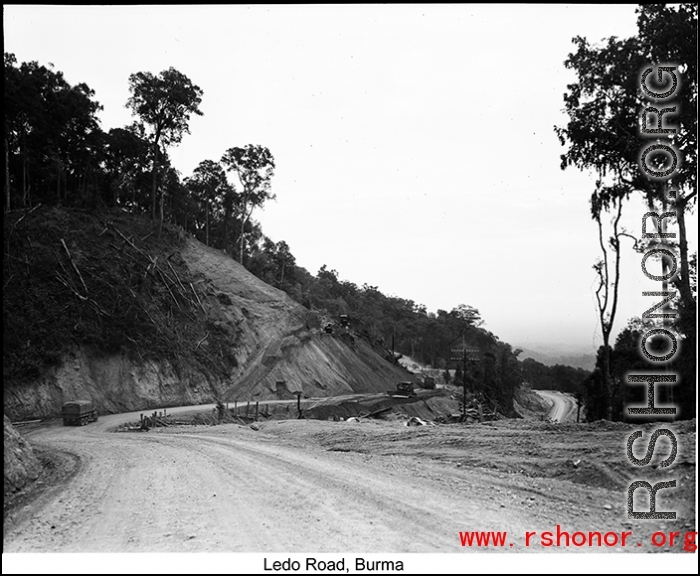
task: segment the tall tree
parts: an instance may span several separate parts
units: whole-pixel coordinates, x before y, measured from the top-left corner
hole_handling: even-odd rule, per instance
[[[276,270],[275,285],[283,288],[285,280],[289,278],[293,273],[296,262],[295,258],[291,252],[288,244],[284,241],[280,241],[274,245],[270,251],[271,258],[275,266]]]
[[[696,203],[695,175],[697,164],[697,5],[683,4],[674,8],[663,5],[645,5],[638,8],[638,36],[624,40],[611,37],[601,46],[591,46],[585,38],[575,37],[576,51],[569,56],[564,65],[577,73],[577,81],[569,85],[564,99],[569,121],[565,127],[554,127],[559,139],[568,149],[561,157],[561,169],[573,166],[583,170],[593,169],[597,174],[596,190],[591,201],[592,217],[600,223],[601,212],[621,209],[621,203],[634,193],[641,194],[651,210],[667,211],[666,193],[671,188],[680,190],[675,205],[679,229],[680,273],[677,279],[681,300],[681,321],[677,324],[690,345],[695,348],[695,304],[690,287],[685,215]],[[640,132],[643,110],[652,105],[640,89],[639,81],[642,70],[652,65],[675,63],[681,78],[680,88],[674,93],[675,111],[666,115],[666,123],[678,129],[673,134],[653,134],[658,141],[675,146],[684,155],[679,167],[666,183],[650,179],[639,167],[639,153],[654,141]],[[669,162],[661,155],[646,161],[654,169],[662,171]],[[609,342],[604,342],[603,358],[609,357]],[[613,330],[610,325],[604,325],[604,333]],[[609,370],[603,369],[604,379],[610,375]],[[619,240],[619,236],[611,241],[611,247]],[[616,299],[614,289],[610,296]],[[600,274],[604,267],[596,268]],[[614,315],[607,320],[614,322]]]
[[[223,204],[225,195],[229,193],[230,187],[227,181],[225,172],[219,163],[209,160],[204,160],[194,169],[192,177],[186,180],[185,184],[196,199],[204,205],[205,209],[205,243],[210,246],[210,222],[214,204]]]
[[[623,197],[594,193],[591,199],[591,206],[593,217],[597,222],[599,234],[599,241],[602,257],[594,266],[598,279],[598,284],[595,293],[603,341],[603,347],[598,356],[602,359],[600,391],[601,410],[608,419],[612,419],[612,400],[615,395],[616,382],[612,374],[611,361],[612,350],[610,344],[610,340],[616,317],[619,299],[621,252],[621,239],[624,233],[620,229],[620,220],[622,215]],[[612,220],[612,234],[606,244],[604,234],[603,217],[604,209],[614,204],[618,210]]]
[[[240,184],[240,190],[237,207],[240,217],[239,254],[239,262],[243,265],[245,224],[249,221],[254,208],[262,206],[267,200],[274,199],[274,195],[271,191],[271,180],[274,174],[275,164],[274,159],[268,148],[258,145],[248,145],[242,148],[236,147],[228,149],[220,160],[227,170],[235,174]]]
[[[203,115],[199,108],[203,91],[186,76],[172,67],[155,76],[149,72],[139,72],[129,76],[129,88],[131,95],[126,106],[146,124],[150,127],[153,163],[151,202],[152,216],[156,220],[157,194],[157,181],[160,146],[168,147],[179,143],[185,133],[189,133],[189,121],[192,114]],[[163,202],[161,200],[161,220]]]
[[[697,132],[698,88],[697,84],[698,6],[694,2],[677,5],[653,4],[641,6],[638,12],[638,23],[640,43],[647,59],[655,63],[671,63],[677,66],[682,85],[673,95],[670,103],[675,106],[675,114],[670,117],[672,125],[677,126],[677,132],[665,135],[666,139],[680,151],[683,160],[668,183],[669,187],[679,190],[671,208],[675,208],[679,230],[680,273],[674,282],[680,294],[678,330],[685,336],[687,349],[696,350],[696,302],[691,285],[692,269],[688,249],[685,216],[693,211],[697,202]],[[689,376],[694,379],[695,363],[692,363]],[[685,402],[694,406],[694,396]]]
[[[135,124],[124,128],[115,128],[110,130],[105,140],[105,166],[109,178],[111,198],[109,203],[114,206],[127,205],[133,210],[148,202],[148,186],[149,154],[150,144],[145,138],[142,125]]]

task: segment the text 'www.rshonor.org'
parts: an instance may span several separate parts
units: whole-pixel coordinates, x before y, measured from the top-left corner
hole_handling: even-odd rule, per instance
[[[661,548],[672,548],[681,546],[685,552],[693,552],[697,550],[696,540],[697,532],[659,531],[653,533],[647,542],[635,538],[633,531],[586,531],[568,531],[556,524],[556,528],[550,531],[526,531],[516,543],[508,539],[508,532],[492,531],[471,531],[459,532],[460,543],[462,547],[479,548],[511,548],[523,545],[528,548],[540,547],[545,548],[589,548],[593,549],[646,547]]]

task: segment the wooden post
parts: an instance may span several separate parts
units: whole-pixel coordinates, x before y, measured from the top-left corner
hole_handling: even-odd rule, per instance
[[[259,420],[258,419],[258,411],[259,403],[260,402],[256,401],[255,408],[255,421]]]
[[[462,339],[463,351],[463,401],[462,420],[466,422],[466,413],[467,391],[467,353],[464,347],[464,339]]]
[[[234,401],[234,413],[237,418],[238,416],[237,401]]]
[[[250,405],[250,401],[248,401],[246,408],[246,418],[248,417]]]
[[[302,417],[301,402],[301,398],[302,392],[300,391],[296,391],[295,394],[297,397],[297,419],[301,419]]]

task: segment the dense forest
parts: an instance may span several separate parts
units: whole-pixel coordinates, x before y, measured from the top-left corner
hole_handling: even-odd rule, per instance
[[[525,380],[537,389],[550,390],[557,390],[575,395],[580,395],[582,391],[582,383],[590,376],[590,372],[581,368],[576,368],[559,364],[551,366],[544,365],[540,362],[530,358],[527,358],[521,361],[521,369]]]

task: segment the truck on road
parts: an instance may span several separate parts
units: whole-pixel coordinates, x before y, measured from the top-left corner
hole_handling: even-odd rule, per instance
[[[434,377],[428,376],[424,376],[423,379],[422,387],[426,389],[435,389],[436,387],[436,382]]]
[[[409,381],[405,381],[403,382],[399,382],[396,387],[396,390],[391,390],[387,392],[388,395],[397,398],[415,398],[417,394],[414,388],[415,384]]]
[[[98,414],[91,401],[83,400],[76,400],[74,401],[69,401],[64,403],[62,409],[63,426],[75,425],[76,426],[83,426],[90,422],[94,422],[98,420]]]

